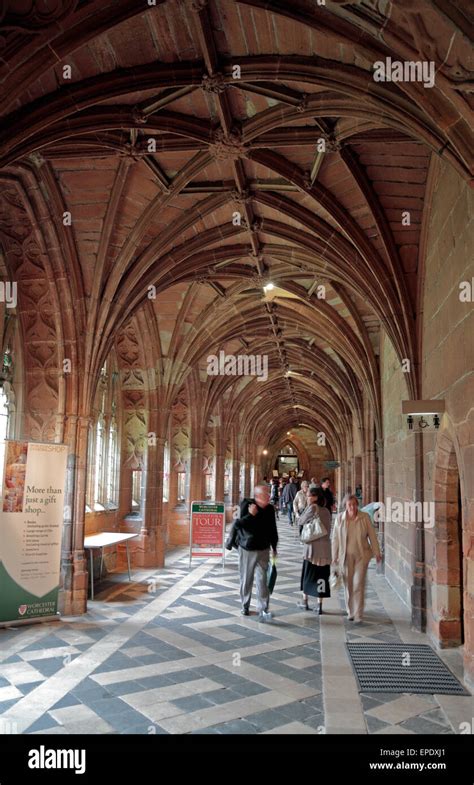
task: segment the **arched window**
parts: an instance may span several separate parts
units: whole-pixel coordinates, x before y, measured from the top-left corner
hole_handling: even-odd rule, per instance
[[[177,498],[179,503],[185,502],[186,496],[186,472],[187,471],[183,470],[178,472],[177,479]]]
[[[142,484],[143,480],[143,474],[142,469],[137,469],[132,471],[132,496],[131,511],[136,514],[140,512],[141,508],[141,504],[143,492]]]
[[[95,430],[95,463],[94,484],[93,497],[94,509],[103,509],[103,484],[102,480],[103,476],[104,460],[104,430],[105,432],[103,414],[101,413],[98,419]]]
[[[230,495],[231,487],[231,465],[229,461],[225,461],[224,476],[224,496],[227,497]]]
[[[118,491],[118,437],[116,421],[114,416],[112,416],[109,427],[108,442],[107,467],[107,508],[113,508],[118,506],[118,499],[117,495]]]
[[[94,410],[95,414],[89,434],[87,496],[86,512],[99,511],[118,508],[119,454],[119,443],[116,419],[116,391],[118,372],[109,372],[110,361],[108,360],[102,368],[95,398]]]

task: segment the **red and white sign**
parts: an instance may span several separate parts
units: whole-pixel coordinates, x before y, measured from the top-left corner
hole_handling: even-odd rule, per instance
[[[190,560],[194,557],[224,557],[225,510],[224,503],[218,502],[192,502],[191,509],[190,534]]]

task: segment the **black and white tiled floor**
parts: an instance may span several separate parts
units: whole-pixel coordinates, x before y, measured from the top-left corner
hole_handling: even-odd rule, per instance
[[[382,694],[359,695],[352,687],[355,683],[349,661],[340,660],[338,678],[332,681],[336,651],[343,658],[344,640],[401,641],[399,634],[379,597],[376,584],[386,581],[372,570],[368,588],[366,621],[356,628],[343,618],[342,596],[325,602],[327,611],[322,617],[298,609],[301,547],[287,521],[281,518],[277,582],[270,607],[276,616],[272,623],[258,623],[256,613],[247,618],[240,616],[237,558],[234,550],[224,565],[208,560],[189,564],[186,550],[170,553],[165,570],[135,572],[132,584],[122,575],[110,576],[99,585],[86,615],[41,625],[0,630],[0,733],[131,733],[135,734],[200,733],[211,734],[313,733],[338,732],[338,717],[354,718],[353,728],[363,733],[457,733],[435,696]],[[350,684],[352,698],[337,697],[338,685]],[[469,714],[471,698],[454,698]]]

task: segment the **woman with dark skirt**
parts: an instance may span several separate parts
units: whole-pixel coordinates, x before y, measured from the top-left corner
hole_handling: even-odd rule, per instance
[[[308,504],[299,521],[302,526],[311,520],[317,514],[322,524],[326,530],[327,534],[320,538],[304,545],[303,562],[300,587],[303,594],[302,600],[297,606],[305,610],[311,610],[308,603],[309,596],[318,598],[318,612],[320,616],[323,612],[322,608],[323,598],[330,597],[330,586],[329,582],[331,559],[331,513],[326,506],[326,501],[322,489],[311,486],[307,494]]]

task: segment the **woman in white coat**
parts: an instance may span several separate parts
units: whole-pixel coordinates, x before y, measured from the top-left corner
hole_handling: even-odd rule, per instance
[[[368,514],[358,510],[358,498],[354,495],[347,495],[344,500],[345,510],[337,518],[334,528],[332,540],[332,554],[333,564],[337,564],[339,570],[343,577],[344,583],[346,605],[348,618],[358,623],[362,621],[364,609],[366,573],[370,561],[374,556],[378,562],[382,560],[376,533]]]

